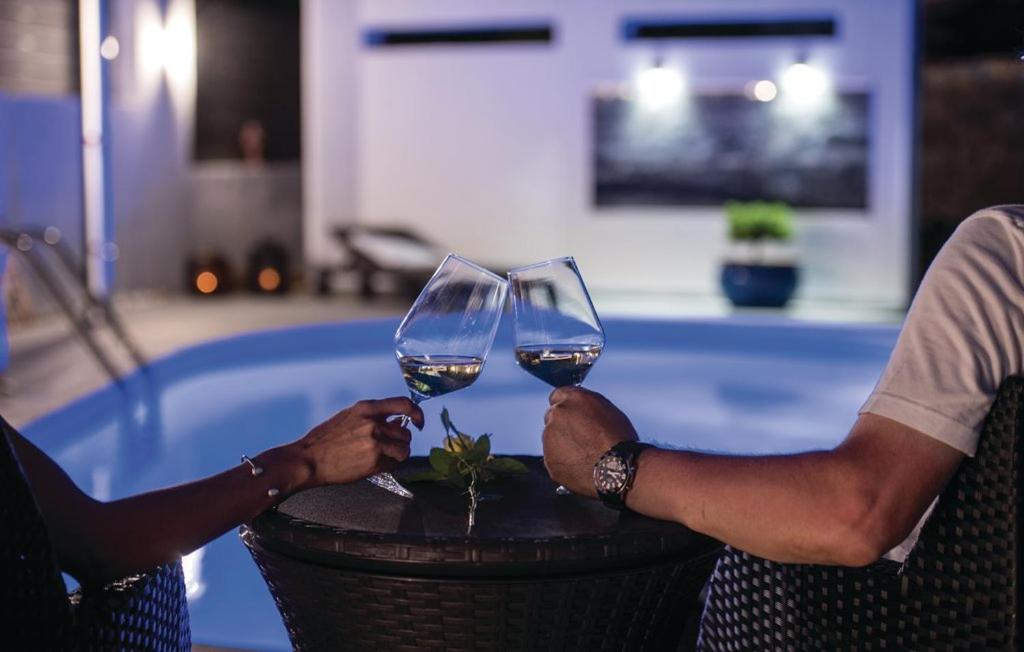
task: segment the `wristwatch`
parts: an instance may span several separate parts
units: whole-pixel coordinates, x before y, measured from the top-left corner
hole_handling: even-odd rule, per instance
[[[634,482],[637,469],[637,459],[642,451],[653,446],[635,441],[624,441],[618,443],[606,452],[595,464],[593,474],[594,484],[599,497],[605,506],[622,511],[626,509],[625,499]]]

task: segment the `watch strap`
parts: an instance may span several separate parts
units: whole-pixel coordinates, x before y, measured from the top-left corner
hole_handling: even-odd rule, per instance
[[[637,458],[642,451],[654,446],[637,441],[622,441],[615,445],[599,459],[603,460],[606,456],[613,455],[620,458],[625,463],[627,478],[618,492],[603,492],[599,490],[598,494],[605,506],[622,511],[626,510],[626,496],[631,489],[635,480],[637,469]]]

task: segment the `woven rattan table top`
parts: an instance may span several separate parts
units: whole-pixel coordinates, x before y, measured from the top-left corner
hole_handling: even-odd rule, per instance
[[[717,548],[719,543],[677,524],[607,509],[598,502],[577,496],[556,496],[554,483],[549,479],[538,457],[520,457],[531,472],[484,489],[501,497],[481,503],[473,533],[466,534],[466,498],[453,489],[427,484],[410,485],[417,497],[407,500],[365,482],[314,489],[299,493],[257,518],[242,534],[279,553],[329,566],[411,574],[466,576],[529,576],[630,567],[701,555]],[[412,458],[395,473],[400,477],[428,468],[425,458]]]

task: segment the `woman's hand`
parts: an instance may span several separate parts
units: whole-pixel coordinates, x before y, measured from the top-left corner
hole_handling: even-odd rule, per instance
[[[288,447],[305,463],[309,476],[301,485],[307,487],[355,482],[375,473],[391,470],[410,455],[411,432],[396,420],[389,422],[389,418],[401,415],[407,416],[421,430],[424,424],[423,411],[408,398],[394,397],[380,400],[366,400],[355,403],[314,428],[305,436]]]

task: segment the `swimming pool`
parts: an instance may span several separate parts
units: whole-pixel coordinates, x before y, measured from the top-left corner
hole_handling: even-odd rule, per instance
[[[249,334],[192,347],[154,362],[147,373],[130,376],[123,389],[109,386],[23,427],[23,433],[49,453],[81,487],[98,499],[116,498],[213,474],[238,463],[239,457],[297,438],[315,424],[360,398],[405,394],[405,388],[393,357],[391,340],[397,319],[311,326]],[[833,446],[845,435],[860,405],[873,386],[897,337],[896,327],[819,325],[793,322],[733,319],[698,321],[607,320],[607,350],[586,381],[588,386],[607,395],[629,414],[642,437],[666,445],[738,453],[788,452]],[[270,650],[289,650],[288,638],[266,586],[234,531],[227,534],[185,559],[194,642],[204,644]],[[540,433],[548,388],[516,367],[512,355],[510,329],[503,325],[482,377],[467,390],[424,403],[429,427],[414,437],[413,454],[424,454],[440,441],[439,411],[446,405],[460,428],[471,433],[492,432],[495,450],[503,453],[540,454]]]

